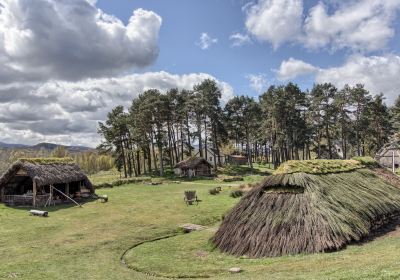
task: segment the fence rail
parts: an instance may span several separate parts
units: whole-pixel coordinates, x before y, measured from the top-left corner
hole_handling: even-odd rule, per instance
[[[31,195],[4,195],[3,201],[5,204],[12,205],[21,206],[19,205],[26,206],[31,206],[33,203],[33,196]],[[36,198],[36,206],[40,207],[45,205],[46,201],[50,198],[50,194],[46,194],[44,195],[37,195]]]

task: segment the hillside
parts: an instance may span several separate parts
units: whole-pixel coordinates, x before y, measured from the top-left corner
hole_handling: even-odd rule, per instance
[[[29,145],[14,143],[10,143],[0,142],[0,149],[26,149],[39,150],[43,149],[48,150],[54,150],[56,147],[61,146],[66,148],[68,152],[72,153],[75,152],[80,152],[93,150],[93,148],[82,146],[73,146],[61,145],[53,143],[48,143],[44,142],[33,145]]]

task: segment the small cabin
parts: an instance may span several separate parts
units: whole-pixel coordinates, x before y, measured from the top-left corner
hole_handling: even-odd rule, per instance
[[[70,201],[67,196],[76,200],[91,196],[94,192],[93,186],[86,175],[80,167],[71,161],[73,159],[58,159],[44,158],[42,159],[20,159],[9,168],[0,178],[0,201],[8,205],[24,205],[28,206],[41,207],[52,204],[57,204]]]
[[[230,155],[229,154],[228,159],[229,164],[236,165],[246,165],[248,162],[248,160],[246,156],[240,155]]]
[[[377,154],[376,153],[375,159],[379,164],[385,167],[390,168],[398,169],[400,166],[400,146],[398,142],[393,142],[388,144],[381,148]]]
[[[197,176],[211,176],[212,174],[212,166],[206,159],[198,157],[192,157],[188,159],[187,159],[176,164],[174,168],[175,175],[177,175],[181,177],[189,177],[189,178]]]

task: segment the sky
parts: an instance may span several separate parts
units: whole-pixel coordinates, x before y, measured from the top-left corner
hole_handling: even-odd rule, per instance
[[[373,94],[383,93],[389,106],[399,95],[400,82],[399,21],[400,0],[351,0],[347,1],[329,0],[314,1],[290,0],[167,0],[0,0],[0,142],[31,144],[44,142],[95,147],[101,140],[97,134],[98,121],[104,121],[108,112],[117,105],[129,106],[134,97],[149,88],[157,88],[163,91],[175,87],[189,89],[207,78],[215,79],[222,90],[224,103],[235,95],[248,95],[257,99],[269,86],[295,82],[304,90],[310,89],[314,83],[330,82],[339,87],[361,83]]]

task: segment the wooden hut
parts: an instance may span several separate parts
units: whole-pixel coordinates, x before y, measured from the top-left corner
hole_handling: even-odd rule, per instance
[[[76,199],[89,196],[94,193],[93,187],[88,178],[78,165],[74,164],[71,159],[40,158],[42,159],[21,159],[14,163],[0,178],[0,201],[9,205],[30,205],[38,207],[44,206],[51,201],[52,204],[61,203],[68,200],[67,196]]]
[[[326,160],[304,161],[290,161],[280,166],[275,175],[266,177],[266,179],[247,193],[224,218],[220,227],[212,239],[213,244],[223,252],[239,256],[245,255],[249,257],[271,257],[307,253],[328,252],[341,249],[351,242],[360,240],[370,235],[373,231],[399,217],[400,209],[400,178],[381,167],[373,161],[367,161],[362,160]]]
[[[229,164],[238,165],[246,165],[248,162],[247,157],[242,155],[230,155],[229,154],[228,159]]]
[[[206,159],[199,157],[192,157],[180,162],[175,165],[174,170],[175,174],[182,177],[206,176],[210,176],[212,173],[212,166]]]
[[[380,165],[381,165],[388,168],[398,169],[400,166],[400,145],[398,141],[394,141],[386,145],[379,150],[375,157],[376,161],[378,161]]]

